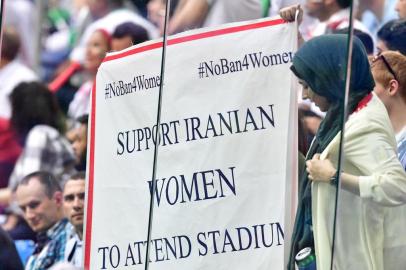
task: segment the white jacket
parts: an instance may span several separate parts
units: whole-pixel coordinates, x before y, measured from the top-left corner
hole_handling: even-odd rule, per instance
[[[405,231],[406,223],[406,210],[405,206],[406,202],[406,174],[397,158],[395,138],[391,124],[385,108],[381,101],[374,95],[364,108],[350,116],[346,124],[344,149],[343,172],[359,176],[360,197],[348,191],[341,189],[338,208],[334,260],[334,269],[351,270],[373,270],[404,269],[406,262],[406,235]],[[336,188],[330,184],[322,182],[314,182],[312,188],[312,200],[313,226],[318,270],[330,269],[333,222]],[[332,141],[321,155],[321,159],[328,158],[337,166],[338,151],[340,136],[340,132]]]

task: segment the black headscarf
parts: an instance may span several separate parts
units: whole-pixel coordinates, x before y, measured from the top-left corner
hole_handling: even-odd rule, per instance
[[[343,103],[345,92],[345,79],[347,48],[347,35],[337,34],[335,35],[325,35],[314,38],[307,42],[298,50],[293,59],[293,63],[291,69],[297,77],[304,80],[315,93],[326,98],[330,102],[330,106],[323,121],[321,123],[312,145],[307,154],[307,159],[311,159],[314,154],[322,152],[328,145],[341,129],[341,116],[343,113]],[[313,233],[311,229],[312,223],[311,200],[311,181],[309,181],[307,172],[303,171],[299,184],[298,206],[292,240],[288,269],[294,269],[294,257],[300,250],[306,247],[314,247]],[[358,38],[354,37],[353,47],[352,64],[350,87],[348,109],[350,113],[354,111],[361,100],[373,90],[374,86],[374,81],[371,72],[366,52],[361,42]]]

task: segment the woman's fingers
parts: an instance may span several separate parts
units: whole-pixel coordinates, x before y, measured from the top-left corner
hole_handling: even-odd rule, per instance
[[[300,24],[302,20],[303,15],[303,11],[300,6],[300,4],[296,4],[298,5],[293,5],[288,7],[282,8],[279,12],[280,17],[286,21],[291,22],[295,21],[296,14],[297,10],[299,12],[298,17],[298,23]]]
[[[297,8],[296,4],[295,6],[291,6],[283,8],[279,11],[279,13],[280,17],[286,21],[291,22],[293,22],[295,19],[295,15]]]

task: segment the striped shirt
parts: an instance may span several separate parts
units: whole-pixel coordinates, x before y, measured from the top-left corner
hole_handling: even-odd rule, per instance
[[[68,238],[71,233],[72,228],[70,224],[67,219],[62,219],[46,232],[47,239],[45,239],[46,243],[39,251],[37,247],[33,255],[31,255],[29,259],[25,268],[27,270],[44,270],[49,268],[57,262],[64,261],[65,256],[65,249]],[[41,243],[37,243],[38,246]]]

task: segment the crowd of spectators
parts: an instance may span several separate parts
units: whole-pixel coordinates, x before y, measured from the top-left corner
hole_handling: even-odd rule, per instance
[[[138,1],[134,0],[54,0],[46,1],[22,0],[4,1],[4,20],[1,31],[0,78],[0,269],[79,269],[83,267],[82,246],[83,234],[88,126],[91,93],[99,66],[108,52],[124,50],[129,47],[161,36],[164,32],[165,0]],[[375,86],[365,90],[373,90],[373,94],[363,93],[374,96],[374,102],[382,101],[391,126],[389,134],[398,145],[389,150],[397,154],[402,166],[406,169],[406,0],[358,0],[354,7],[356,18],[354,35],[360,39],[359,50],[365,50],[369,57],[369,64],[362,62],[373,76]],[[172,0],[167,33],[172,34],[191,29],[279,15],[287,21],[293,21],[299,11],[300,33],[299,45],[322,35],[348,34],[351,4],[349,0]],[[313,180],[309,168],[314,155],[322,152],[325,148],[312,145],[312,141],[320,137],[320,128],[337,120],[339,116],[328,112],[329,108],[319,108],[307,89],[298,86],[299,108],[299,150],[302,160],[307,155],[307,166],[303,163],[306,181]],[[392,219],[404,218],[403,223],[393,223],[391,229],[405,236],[406,208],[403,204],[397,212],[388,212]],[[392,241],[406,253],[406,242],[403,236]],[[387,252],[387,258],[406,263],[405,259]],[[298,75],[307,87],[306,76]],[[299,210],[307,206],[299,204]],[[299,247],[294,246],[295,253]]]

